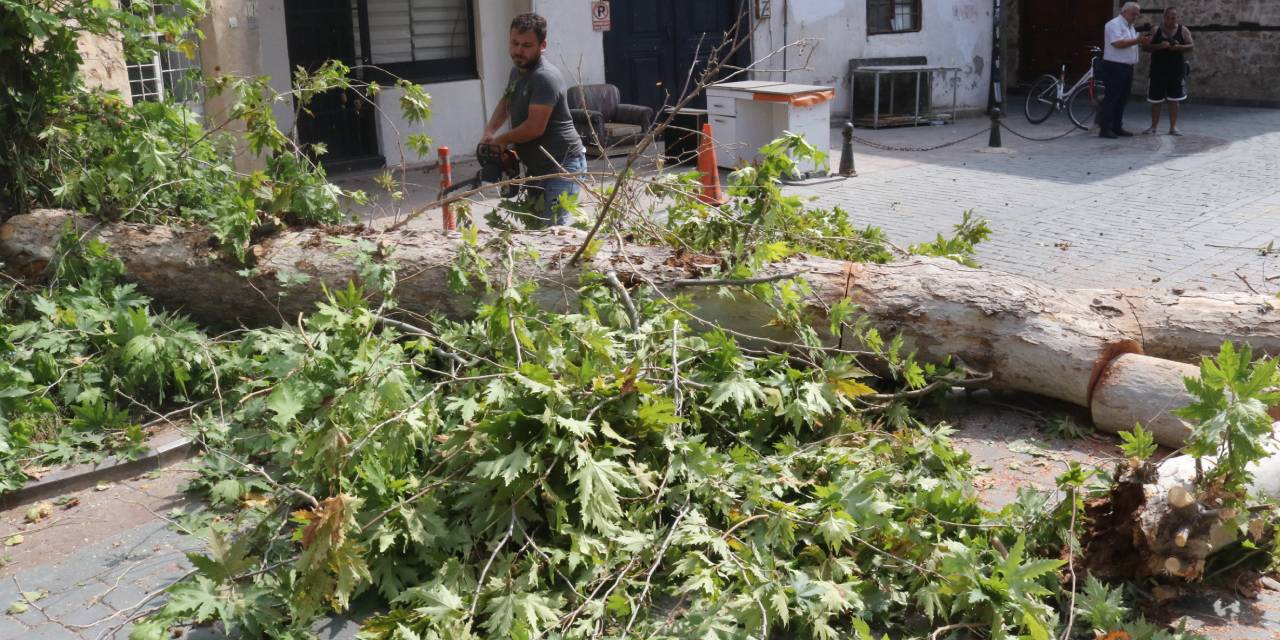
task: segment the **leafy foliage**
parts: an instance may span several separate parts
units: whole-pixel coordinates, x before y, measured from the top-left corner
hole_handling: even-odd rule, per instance
[[[202,424],[211,447],[229,455],[208,458],[212,479],[202,485],[213,494],[228,481],[224,456],[267,468],[278,485],[266,500],[235,498],[246,556],[197,555],[193,592],[171,602],[155,620],[216,619],[244,634],[288,638],[320,611],[344,608],[362,592],[375,592],[393,607],[364,624],[367,638],[592,636],[600,633],[661,638],[770,636],[834,638],[883,630],[897,638],[949,624],[975,625],[998,637],[1043,637],[1057,632],[1058,560],[1033,557],[1018,521],[987,513],[974,501],[968,456],[949,444],[949,429],[911,422],[897,431],[867,419],[857,399],[872,390],[853,355],[827,354],[815,363],[743,351],[727,334],[693,332],[681,308],[637,290],[641,321],[636,329],[613,291],[590,275],[571,314],[548,313],[535,306],[532,282],[492,288],[470,322],[417,318],[414,331],[385,321],[388,306],[370,307],[359,287],[336,291],[301,326],[249,331],[231,356],[241,382]],[[249,592],[262,595],[253,609],[229,610],[223,605]]]
[[[204,10],[199,0],[185,0],[161,12],[149,1],[133,1],[127,10],[114,9],[111,2],[57,2],[17,3],[7,0],[0,4],[0,24],[13,28],[0,43],[0,80],[20,75],[0,102],[0,126],[22,132],[0,155],[0,191],[8,195],[11,207],[19,210],[42,205],[68,207],[106,218],[157,223],[199,224],[211,227],[227,252],[242,261],[253,235],[290,225],[332,224],[344,221],[343,201],[364,202],[363,192],[345,192],[329,182],[317,159],[326,152],[322,145],[300,146],[292,133],[279,130],[271,110],[283,103],[295,103],[299,114],[304,114],[310,101],[324,92],[345,91],[371,102],[381,87],[353,80],[348,66],[333,60],[312,71],[298,69],[290,92],[276,92],[265,77],[242,78],[223,76],[207,80],[210,97],[224,96],[228,103],[226,121],[207,123],[180,104],[144,101],[130,106],[119,94],[83,89],[77,70],[82,61],[75,42],[84,34],[123,39],[127,51],[174,50],[194,56],[197,21]],[[400,80],[400,106],[408,123],[421,123],[430,117],[430,99],[419,85]],[[237,160],[235,135],[241,135],[260,162]],[[411,151],[423,155],[431,142],[421,135],[409,140]]]
[[[1120,448],[1126,456],[1144,461],[1154,455],[1158,448],[1153,434],[1138,423],[1130,431],[1123,431],[1118,434],[1122,441]]]
[[[978,267],[973,257],[975,246],[992,234],[986,220],[974,217],[972,211],[965,211],[961,222],[954,226],[954,236],[947,238],[939,233],[933,242],[912,246],[909,251],[916,254],[947,258],[971,267]]]
[[[191,52],[191,45],[182,45],[200,17],[203,6],[196,0],[182,0],[172,3],[179,11],[154,12],[152,1],[136,0],[123,10],[116,3],[99,0],[75,2],[56,0],[0,0],[0,87],[0,130],[6,133],[5,143],[0,146],[0,207],[22,210],[39,203],[47,194],[39,177],[50,171],[44,152],[46,129],[60,117],[81,86],[80,65],[84,62],[77,44],[82,36],[99,36],[119,39],[130,58],[144,57],[162,47],[179,46]],[[159,42],[152,34],[161,34]]]
[[[395,261],[354,245],[363,281],[335,291],[298,325],[245,331],[233,341],[209,339],[187,321],[159,312],[120,279],[121,267],[97,244],[64,246],[57,279],[44,290],[9,284],[0,292],[0,442],[5,483],[19,483],[22,462],[39,457],[73,457],[79,447],[137,441],[144,414],[185,404],[208,451],[192,490],[207,495],[219,519],[197,528],[208,541],[191,577],[169,588],[163,609],[134,627],[132,638],[162,638],[175,622],[219,622],[236,637],[303,638],[315,615],[345,610],[362,594],[390,605],[361,631],[366,638],[578,637],[921,637],[949,624],[1001,638],[1058,636],[1064,522],[1079,517],[1085,472],[1073,467],[1059,485],[1071,498],[1056,506],[1028,497],[997,515],[983,510],[974,497],[968,456],[950,444],[948,426],[918,423],[895,394],[956,374],[952,367],[919,364],[896,337],[879,335],[845,302],[830,309],[831,329],[849,349],[825,349],[800,315],[803,284],[785,281],[751,288],[750,293],[775,304],[778,325],[795,329],[798,342],[788,355],[753,352],[722,331],[695,332],[687,303],[634,288],[635,317],[597,273],[584,276],[575,305],[562,314],[537,308],[535,283],[491,278],[472,230],[449,277],[453,288],[484,294],[469,321],[415,317],[394,308]],[[231,121],[204,127],[172,103],[127,107],[112,96],[79,92],[73,23],[88,33],[124,33],[127,46],[181,46],[199,6],[185,1],[186,17],[154,16],[150,2],[119,12],[110,3],[0,2],[0,26],[15,37],[0,44],[0,80],[17,89],[0,98],[0,126],[22,121],[34,127],[0,158],[0,182],[17,209],[47,203],[86,209],[104,217],[209,226],[239,259],[253,236],[287,224],[336,222],[342,197],[313,162],[325,149],[300,149],[269,115],[275,102],[353,88],[365,100],[381,89],[353,84],[341,63],[296,74],[293,93],[276,95],[261,79],[211,79],[210,90],[232,95]],[[663,230],[639,226],[627,232],[715,255],[724,274],[739,277],[799,251],[857,260],[888,261],[891,247],[878,229],[854,229],[845,212],[808,210],[780,187],[798,157],[821,158],[804,140],[790,136],[764,148],[764,161],[734,174],[725,207],[708,207],[686,196],[692,177],[663,178],[652,189],[675,202]],[[915,249],[967,262],[987,227],[966,214],[957,235]],[[265,163],[260,170],[241,174],[218,133],[234,124]],[[1126,614],[1114,597],[1096,590],[1086,615],[1109,621]],[[402,107],[415,123],[430,113],[428,96],[406,82]],[[160,26],[170,44],[141,37]],[[430,142],[417,136],[408,142],[420,154]]]
[[[824,155],[798,135],[788,134],[762,148],[760,162],[743,167],[731,174],[727,189],[729,203],[723,207],[709,206],[695,196],[701,191],[697,172],[669,177],[652,188],[654,194],[671,198],[665,233],[653,238],[665,242],[678,238],[680,246],[703,252],[727,254],[732,277],[740,277],[766,264],[796,253],[808,253],[858,261],[886,262],[892,258],[886,236],[878,228],[870,227],[860,230],[854,227],[849,214],[837,207],[828,210],[806,208],[802,197],[783,193],[781,180],[795,173],[799,160],[825,162]],[[642,224],[634,232],[652,234]]]
[[[1247,345],[1238,350],[1229,342],[1223,344],[1217,357],[1202,359],[1199,378],[1186,378],[1186,386],[1194,401],[1177,413],[1194,424],[1186,446],[1187,453],[1197,459],[1212,458],[1215,464],[1197,480],[1203,487],[1222,491],[1227,502],[1235,506],[1246,497],[1252,474],[1248,465],[1270,454],[1266,446],[1272,435],[1272,420],[1267,409],[1280,402],[1278,363],[1276,359],[1266,359],[1254,364],[1251,350]]]
[[[150,310],[148,301],[130,285],[118,282],[124,265],[108,255],[105,245],[91,241],[82,250],[77,248],[78,236],[68,233],[58,251],[64,257],[57,265],[54,284],[40,291],[14,291],[2,300],[0,330],[0,488],[12,488],[23,484],[22,463],[67,462],[77,459],[79,451],[138,445],[144,436],[138,419],[145,409],[205,397],[215,364],[206,336],[186,319]]]

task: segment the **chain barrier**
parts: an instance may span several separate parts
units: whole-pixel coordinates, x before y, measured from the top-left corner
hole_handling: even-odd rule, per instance
[[[1078,131],[1082,131],[1083,129],[1073,124],[1071,128],[1061,134],[1055,136],[1043,138],[1033,137],[1022,134],[1008,126],[1002,119],[999,124],[1003,129],[1022,139],[1035,142],[1046,142],[1058,140]]]
[[[865,146],[885,151],[898,152],[927,152],[937,150],[956,145],[989,133],[989,129],[984,128],[972,134],[956,140],[928,147],[901,147],[877,142],[856,136],[852,136],[853,141]],[[1050,137],[1036,137],[1025,135],[1012,128],[1003,119],[998,122],[1000,127],[1019,138],[1034,142],[1045,142],[1056,141],[1083,129],[1074,125],[1069,129],[1060,134]]]
[[[926,152],[940,149],[956,145],[988,133],[988,129],[982,129],[973,134],[960,139],[929,147],[899,147],[876,142],[855,136],[852,137],[852,140],[869,147],[885,151],[904,152]]]

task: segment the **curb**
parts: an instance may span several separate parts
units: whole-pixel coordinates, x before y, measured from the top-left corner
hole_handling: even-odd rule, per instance
[[[115,456],[109,456],[99,463],[74,466],[50,474],[36,481],[30,482],[19,489],[0,495],[0,510],[5,510],[95,486],[98,482],[112,482],[122,480],[178,463],[190,458],[199,450],[199,445],[189,438],[180,437],[171,441],[152,445],[145,454],[132,459]]]

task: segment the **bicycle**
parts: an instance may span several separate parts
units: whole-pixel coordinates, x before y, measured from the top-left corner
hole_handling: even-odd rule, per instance
[[[1063,67],[1059,77],[1046,74],[1033,83],[1027,97],[1024,110],[1027,118],[1033,124],[1044,123],[1055,111],[1066,110],[1071,121],[1078,127],[1087,130],[1091,127],[1089,123],[1105,96],[1105,86],[1101,80],[1096,79],[1094,71],[1098,63],[1101,52],[1100,47],[1090,47],[1090,51],[1093,55],[1090,61],[1089,70],[1069,88],[1064,89],[1066,85],[1066,63]]]

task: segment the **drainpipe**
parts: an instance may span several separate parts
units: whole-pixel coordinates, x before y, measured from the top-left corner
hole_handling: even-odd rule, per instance
[[[789,4],[787,0],[782,0],[783,29],[783,36],[784,46],[783,53],[784,57],[783,64],[783,82],[788,82],[788,62],[789,38],[788,34],[789,16]]]
[[[1002,0],[993,0],[993,31],[992,58],[990,67],[991,79],[988,106],[988,112],[1003,107],[1004,97],[1002,42],[1002,28],[1003,24],[1002,5]]]

